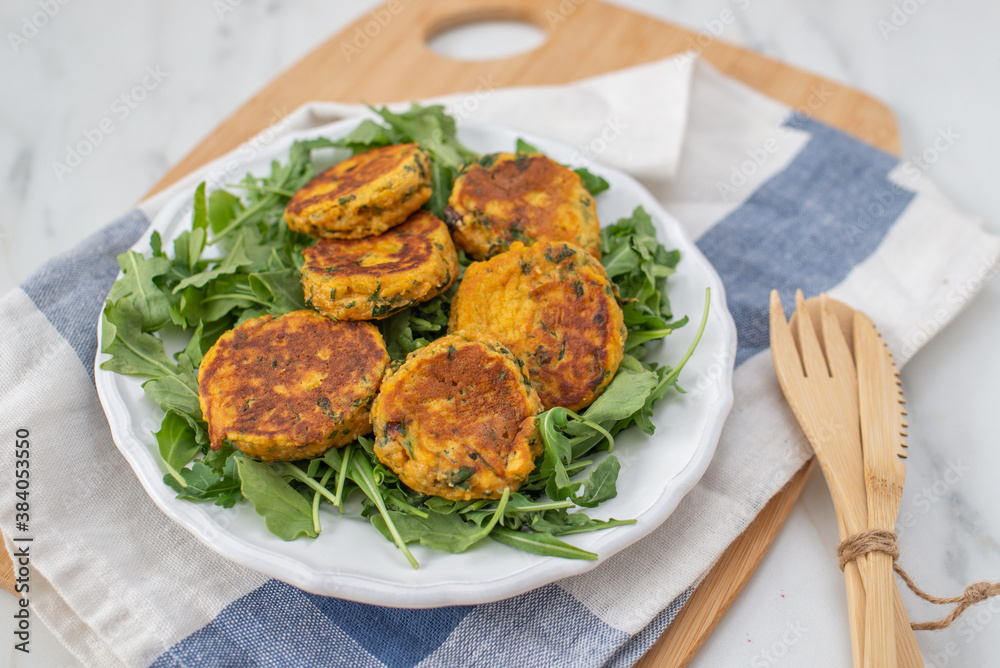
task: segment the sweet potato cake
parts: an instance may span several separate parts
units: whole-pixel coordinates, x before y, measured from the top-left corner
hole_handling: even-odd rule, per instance
[[[534,468],[534,460],[542,448],[535,417],[542,406],[516,358],[498,342],[482,334],[470,332],[447,335],[410,354],[400,367],[387,375],[371,411],[375,435],[375,455],[415,491],[452,500],[499,498],[505,488],[515,491]]]
[[[377,148],[348,158],[313,178],[290,199],[285,211],[286,222],[292,230],[319,237],[346,239],[355,239],[379,234],[402,222],[428,200],[431,194],[430,155],[415,143]]]
[[[332,447],[340,447],[371,431],[369,409],[390,360],[378,329],[367,322],[336,322],[311,310],[299,310],[280,316],[265,315],[248,321],[221,336],[204,357],[199,368],[199,399],[213,449],[226,439],[249,456],[266,461],[316,458]]]
[[[483,260],[508,249],[515,240],[530,244],[533,240],[552,241],[568,241],[582,247],[599,259],[601,250],[600,228],[594,200],[578,175],[566,167],[541,154],[517,154],[502,153],[485,156],[456,179],[444,217],[451,228],[456,244],[475,260]]]
[[[515,241],[509,251],[484,262],[474,263],[468,267],[451,306],[449,331],[480,331],[496,338],[522,360],[545,409],[559,405],[577,412],[593,402],[611,381],[622,359],[626,334],[623,315],[604,267],[585,250],[570,243],[539,242],[529,247]]]
[[[323,314],[339,320],[363,320],[384,318],[400,310],[435,297],[450,287],[459,271],[457,254],[446,225],[430,212],[419,211],[409,217],[406,222],[380,235],[356,240],[323,239],[303,251],[305,263],[301,270],[301,280],[306,301]]]

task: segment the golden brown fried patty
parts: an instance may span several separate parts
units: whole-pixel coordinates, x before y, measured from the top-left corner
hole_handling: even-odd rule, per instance
[[[444,217],[452,229],[456,244],[474,259],[482,260],[508,249],[514,240],[529,243],[533,240],[572,242],[599,258],[601,250],[600,229],[594,200],[576,173],[541,154],[502,154],[488,155],[456,179]]]
[[[306,262],[300,271],[305,300],[322,313],[338,320],[358,320],[381,319],[414,304],[429,300],[447,289],[458,274],[458,262],[455,247],[445,224],[428,211],[419,211],[408,218],[406,222],[378,236],[357,240],[324,239],[302,252]]]
[[[582,248],[565,242],[553,243],[539,242],[530,247],[515,242],[508,252],[468,267],[451,306],[449,330],[478,330],[496,338],[524,361],[528,373],[545,409],[560,405],[576,412],[592,403],[612,379],[622,359],[626,334],[621,310],[604,267]]]
[[[514,492],[534,468],[534,458],[542,452],[535,416],[542,407],[515,357],[499,343],[479,333],[461,333],[441,338],[410,354],[400,367],[387,375],[372,410],[376,456],[409,486],[419,492],[454,500],[499,498],[506,487]]]
[[[313,178],[293,196],[286,207],[285,220],[292,230],[319,237],[353,239],[379,234],[402,222],[430,198],[431,187],[429,155],[415,143],[378,148],[348,158]]]
[[[383,339],[375,326],[362,322],[335,322],[313,311],[301,310],[278,316],[267,315],[248,321],[221,336],[204,357],[199,369],[199,399],[213,449],[227,439],[249,456],[266,461],[300,459],[318,457],[331,447],[340,447],[371,431],[369,409],[389,361]]]

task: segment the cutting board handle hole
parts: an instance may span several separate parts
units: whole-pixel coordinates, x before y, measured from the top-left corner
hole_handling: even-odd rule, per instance
[[[541,46],[548,38],[546,30],[532,20],[530,15],[498,9],[494,10],[485,9],[478,12],[468,12],[442,19],[428,28],[425,39],[428,47],[432,52],[450,59],[462,61],[485,61],[505,59],[532,51]]]

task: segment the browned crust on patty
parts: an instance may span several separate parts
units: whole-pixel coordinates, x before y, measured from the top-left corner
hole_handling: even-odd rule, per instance
[[[411,354],[403,365],[387,376],[371,413],[376,436],[375,451],[379,459],[399,475],[401,480],[416,491],[454,500],[500,497],[505,487],[515,491],[534,467],[534,458],[542,452],[535,417],[542,407],[515,357],[499,343],[477,332],[446,336]]]
[[[369,408],[390,360],[378,330],[369,323],[333,321],[313,311],[296,311],[280,316],[267,315],[248,321],[221,336],[204,357],[199,369],[199,399],[213,449],[227,439],[247,454],[260,460],[294,460],[319,456],[329,448],[347,444],[370,430]]]
[[[545,409],[560,406],[578,411],[592,403],[612,379],[623,357],[626,333],[622,312],[603,266],[583,249],[565,242],[553,243],[539,242],[528,248],[516,242],[510,250],[487,261],[469,265],[452,303],[449,328],[453,330],[478,330],[496,338],[521,358]]]
[[[321,240],[303,251],[305,261],[301,273],[305,300],[319,311],[333,318],[344,320],[381,319],[417,303],[429,300],[447,290],[457,276],[459,269],[456,251],[446,225],[430,212],[419,211],[409,217],[406,222],[380,235],[357,240]]]
[[[329,238],[360,238],[380,233],[402,222],[430,198],[429,155],[416,143],[379,147],[351,157],[317,175],[296,192],[286,207],[285,219],[291,229],[314,236]]]
[[[496,154],[485,158],[493,160],[485,167],[481,164],[473,164],[456,180],[445,215],[446,220],[452,227],[456,244],[477,260],[485,259],[505,250],[515,241],[569,241],[582,247],[596,257],[601,257],[600,229],[594,200],[578,175],[566,167],[541,154]]]

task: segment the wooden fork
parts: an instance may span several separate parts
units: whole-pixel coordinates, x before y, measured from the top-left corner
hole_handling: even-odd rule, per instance
[[[822,331],[822,318],[824,313],[831,313],[838,322],[849,349],[858,357],[854,341],[855,311],[847,305],[824,295],[807,299],[804,303],[806,310],[797,309],[789,321],[794,336],[798,329],[797,321],[803,314],[808,313],[813,321],[813,329]],[[924,663],[907,613],[897,587],[892,587],[897,663],[900,668],[924,668]],[[861,666],[863,659],[863,642],[861,647],[856,647],[865,635],[864,625],[869,616],[867,612],[856,619],[852,616],[852,650],[858,649],[860,653],[855,655],[855,665]],[[841,540],[857,532],[847,530],[838,512],[838,526]],[[867,590],[870,577],[867,571],[860,574]],[[863,591],[860,606],[865,609],[868,604],[867,595]],[[863,481],[855,481],[853,485],[867,488],[868,477]],[[860,409],[861,386],[859,384],[857,398]],[[868,506],[863,499],[856,502],[864,507]],[[821,337],[819,345],[824,346],[824,341]]]
[[[867,529],[867,499],[861,443],[857,375],[852,353],[853,309],[824,295],[804,302],[800,290],[796,297],[797,308],[791,325],[787,324],[777,292],[771,294],[771,347],[779,384],[816,453],[833,498],[841,539]],[[863,584],[868,578],[867,558],[863,557],[845,567],[854,666],[864,665],[864,648],[866,595]],[[895,623],[895,643],[901,668],[919,668],[924,665],[897,589],[894,593]],[[816,337],[817,328],[822,332],[822,340]]]
[[[788,324],[777,291],[772,291],[770,306],[770,330],[771,350],[778,380],[784,394],[815,452],[832,496],[842,539],[867,527],[863,464],[861,453],[856,371],[850,350],[839,325],[828,309],[821,309],[820,319],[826,356],[821,348],[801,292],[796,293],[796,337]],[[865,566],[865,557],[847,565],[844,569],[846,584],[854,666],[863,666],[865,595],[861,573]]]

